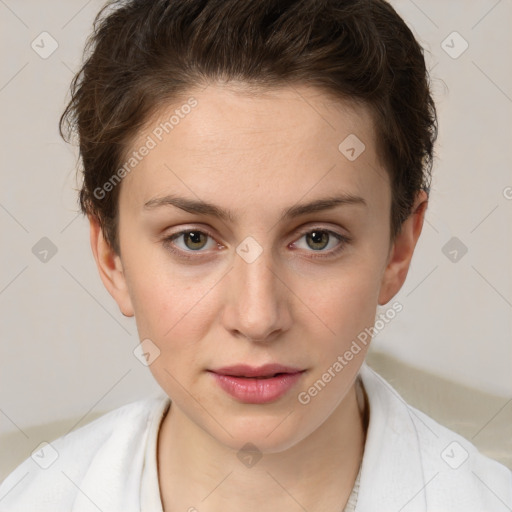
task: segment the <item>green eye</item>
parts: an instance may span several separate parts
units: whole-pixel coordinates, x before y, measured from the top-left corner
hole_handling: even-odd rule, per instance
[[[185,245],[188,249],[195,250],[201,249],[205,246],[207,241],[208,235],[202,232],[198,231],[188,231],[180,234],[179,236],[183,236],[183,240]]]
[[[310,232],[305,235],[307,244],[311,248],[315,250],[320,250],[325,248],[330,240],[331,236],[327,231],[322,231],[316,230]]]
[[[329,258],[334,257],[343,250],[346,245],[351,242],[351,238],[336,232],[327,229],[319,228],[314,228],[302,233],[295,243],[290,244],[293,248],[310,253],[312,258]],[[173,234],[164,239],[163,244],[166,249],[180,258],[187,259],[197,259],[203,254],[208,252],[208,249],[212,249],[219,246],[212,235],[205,231],[200,230],[188,229]],[[299,243],[303,238],[306,243]],[[198,255],[191,255],[196,252]]]
[[[352,241],[349,237],[327,229],[319,228],[314,228],[302,233],[302,236],[298,239],[299,241],[293,243],[294,248],[303,249],[311,253],[319,253],[312,256],[315,258],[327,258],[335,256],[344,249],[345,245]],[[301,248],[300,239],[305,239],[305,243]],[[328,247],[328,250],[324,250]]]

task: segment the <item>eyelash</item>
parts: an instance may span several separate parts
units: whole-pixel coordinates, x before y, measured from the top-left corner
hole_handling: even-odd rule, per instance
[[[211,233],[203,229],[187,229],[175,233],[167,237],[162,241],[165,249],[181,258],[186,260],[197,259],[197,256],[191,256],[189,253],[199,252],[200,254],[201,250],[195,251],[184,251],[175,247],[173,241],[181,236],[192,232],[204,234],[213,239],[215,239]],[[335,237],[340,242],[336,248],[329,251],[325,254],[315,254],[310,257],[314,259],[320,259],[333,258],[343,251],[346,245],[352,242],[352,238],[349,237],[325,228],[318,227],[314,227],[300,233],[298,240],[307,234],[317,231],[324,232]],[[319,253],[326,251],[318,251]],[[310,252],[317,252],[315,251],[307,251]]]

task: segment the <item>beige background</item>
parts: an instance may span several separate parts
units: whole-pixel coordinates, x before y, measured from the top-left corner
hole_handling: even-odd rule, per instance
[[[43,440],[49,440],[84,424],[107,411],[158,390],[150,374],[132,353],[138,342],[134,321],[123,317],[101,283],[90,252],[86,222],[77,212],[75,189],[76,149],[66,146],[58,136],[57,123],[68,96],[69,82],[79,66],[83,44],[102,1],[31,1],[0,0],[0,22],[2,66],[0,70],[1,150],[0,225],[2,236],[0,275],[0,480]],[[469,438],[484,451],[512,466],[512,398],[512,245],[511,238],[512,196],[511,150],[512,130],[511,2],[491,0],[403,0],[391,2],[413,30],[425,49],[439,112],[440,133],[428,216],[406,284],[396,298],[405,308],[374,340],[370,361],[399,388],[414,405]],[[43,263],[31,252],[43,236],[51,240],[58,252]],[[48,32],[59,46],[46,60],[30,47],[45,37],[47,52],[52,41],[41,32]],[[446,257],[454,236],[467,247],[467,253],[454,262]],[[465,40],[469,46],[457,59],[452,57],[462,49]]]

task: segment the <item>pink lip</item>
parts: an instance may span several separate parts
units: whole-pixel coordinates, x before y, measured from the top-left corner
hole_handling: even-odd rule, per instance
[[[210,371],[221,388],[236,399],[244,403],[260,404],[274,401],[278,399],[291,389],[297,382],[305,370],[285,366],[276,364],[268,364],[257,368],[246,365],[238,365],[216,369],[215,371]]]

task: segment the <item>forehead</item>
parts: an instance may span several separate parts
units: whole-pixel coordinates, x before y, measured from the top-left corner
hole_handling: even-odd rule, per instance
[[[242,86],[212,84],[203,89],[194,89],[178,100],[161,108],[149,120],[126,151],[125,159],[144,146],[151,147],[124,179],[120,201],[140,206],[157,195],[180,192],[190,197],[228,199],[232,210],[243,209],[249,199],[264,204],[277,201],[281,206],[296,203],[303,196],[336,190],[355,195],[365,195],[370,202],[375,194],[383,196],[382,191],[388,184],[387,175],[377,156],[374,123],[369,111],[365,106],[336,99],[313,87],[295,86],[255,90]]]

